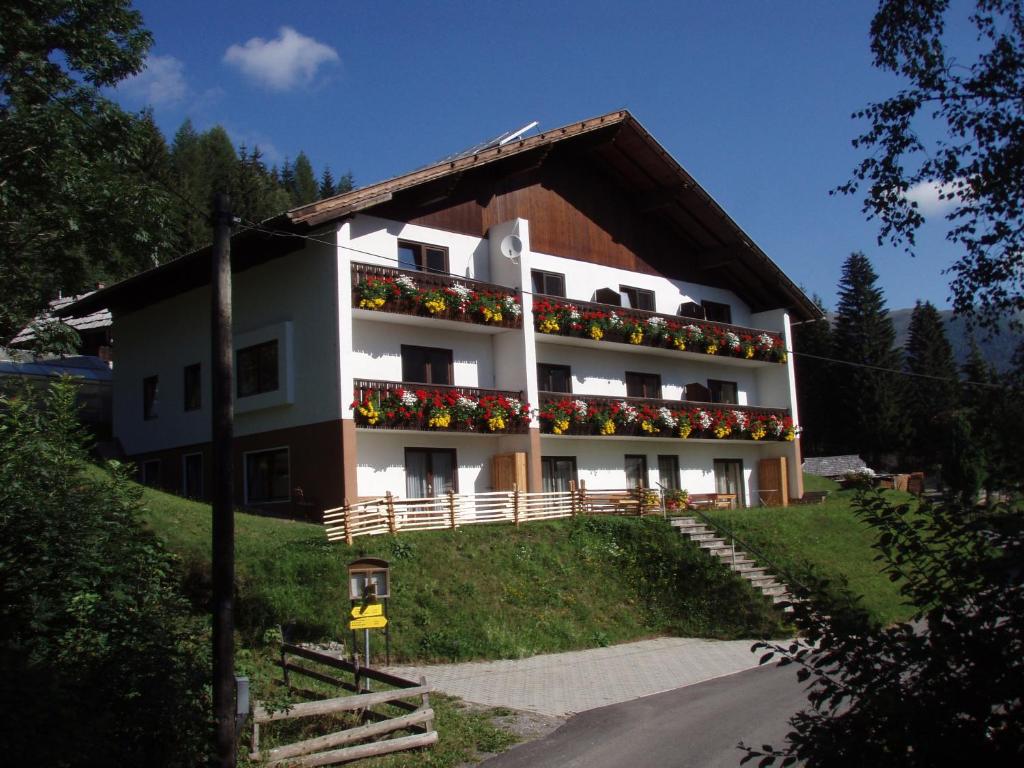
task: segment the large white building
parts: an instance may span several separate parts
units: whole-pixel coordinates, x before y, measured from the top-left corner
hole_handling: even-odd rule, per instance
[[[590,489],[619,489],[639,485],[736,494],[739,504],[755,505],[767,488],[759,470],[762,460],[786,457],[789,497],[801,495],[799,448],[790,324],[818,317],[818,309],[627,112],[617,112],[524,139],[481,149],[400,177],[298,208],[233,238],[237,500],[252,506],[323,508],[387,493],[405,497],[481,492],[516,481],[531,490],[556,489],[581,481]],[[208,484],[210,429],[209,251],[202,250],[95,293],[69,309],[76,315],[107,306],[114,316],[114,433],[147,481],[199,498]]]

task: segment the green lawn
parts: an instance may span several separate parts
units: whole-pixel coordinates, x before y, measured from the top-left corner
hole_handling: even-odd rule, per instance
[[[784,508],[727,510],[708,512],[709,517],[732,530],[736,536],[752,545],[783,570],[797,575],[811,567],[818,575],[834,581],[845,577],[851,590],[862,597],[864,606],[879,622],[888,623],[908,618],[914,611],[904,603],[896,585],[880,572],[880,564],[873,559],[877,553],[871,546],[876,540],[875,533],[856,518],[851,505],[855,491],[838,489],[838,485],[822,478],[805,476],[805,489],[810,490],[827,490],[831,492],[825,503]],[[896,501],[906,501],[910,496],[897,492],[886,492]]]

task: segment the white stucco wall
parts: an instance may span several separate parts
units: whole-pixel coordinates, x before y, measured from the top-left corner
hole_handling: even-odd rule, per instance
[[[449,269],[452,274],[478,280],[490,282],[490,261],[488,240],[447,231],[359,214],[350,219],[347,244],[352,250],[345,251],[344,257],[352,261],[398,267],[398,241],[403,240],[448,248]]]
[[[290,398],[255,396],[253,401],[240,400],[236,409],[235,432],[239,436],[335,419],[340,416],[338,389],[338,346],[335,328],[335,265],[331,248],[311,243],[303,250],[233,275],[233,331],[242,346],[282,334],[290,335],[288,344],[279,348],[284,358],[285,346],[290,350],[291,365],[279,382],[283,389],[291,384]],[[116,340],[114,375],[114,432],[129,455],[204,442],[210,440],[210,291],[207,285],[114,319],[113,334]],[[184,366],[201,363],[202,407],[195,411],[184,412]],[[143,419],[143,378],[154,375],[159,377],[159,417],[149,421]]]

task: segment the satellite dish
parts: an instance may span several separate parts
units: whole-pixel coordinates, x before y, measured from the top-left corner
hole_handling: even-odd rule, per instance
[[[522,253],[523,248],[523,244],[520,238],[516,234],[511,234],[504,237],[500,242],[499,249],[502,255],[513,262],[517,263]]]

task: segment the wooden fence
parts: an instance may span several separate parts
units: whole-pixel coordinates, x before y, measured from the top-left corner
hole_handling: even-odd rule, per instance
[[[315,699],[316,694],[291,686],[291,675],[297,675],[349,691],[355,694],[296,703],[285,709],[269,710],[257,702],[253,710],[253,728],[251,758],[269,765],[310,766],[328,765],[431,745],[437,742],[438,736],[433,724],[434,714],[429,701],[430,688],[422,677],[416,682],[299,646],[282,643],[280,661],[286,686]],[[365,724],[261,751],[260,746],[261,727],[274,722],[314,716],[333,715],[345,712],[357,712]],[[391,690],[369,692],[368,679],[392,686]],[[404,713],[396,716],[382,713],[372,708],[387,705]],[[289,658],[289,655],[328,669],[324,672]],[[336,672],[353,674],[353,683],[339,678]],[[397,731],[407,731],[408,735],[391,738],[382,738]],[[357,743],[369,739],[376,739],[369,743]],[[412,697],[417,703],[407,702]]]
[[[661,512],[660,495],[648,490],[612,490],[592,491],[574,487],[570,491],[529,493],[516,490],[466,494],[449,493],[445,496],[407,499],[393,496],[389,492],[386,496],[324,511],[324,524],[330,541],[343,540],[350,545],[355,537],[365,535],[396,534],[403,531],[455,529],[463,525],[505,522],[520,523],[585,515],[638,515]]]

